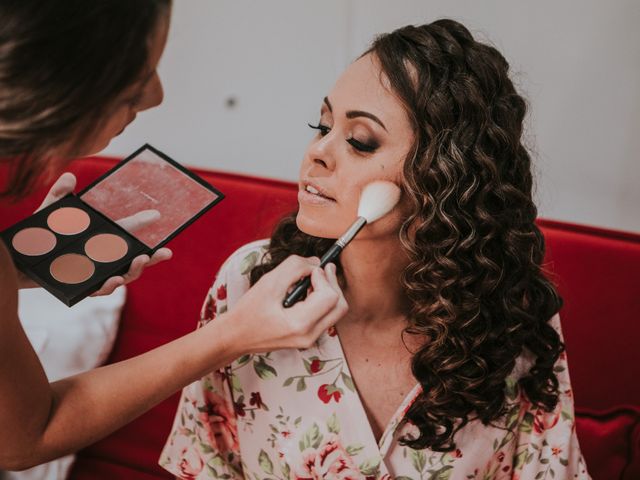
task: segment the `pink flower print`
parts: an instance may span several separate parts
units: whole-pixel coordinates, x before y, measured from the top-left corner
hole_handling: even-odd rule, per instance
[[[333,434],[327,441],[316,450],[311,448],[306,449],[302,454],[302,461],[300,465],[294,469],[293,478],[296,480],[322,480],[326,479],[339,480],[358,480],[363,478],[363,477],[356,465],[341,443],[339,438]]]
[[[560,416],[559,412],[552,413],[548,413],[541,409],[537,409],[534,417],[533,426],[533,430],[536,434],[540,435],[546,430],[552,429],[558,422]]]
[[[216,296],[218,298],[217,299],[222,301],[226,300],[227,296],[227,292],[226,285],[222,285],[218,288]]]
[[[318,392],[318,396],[323,403],[328,404],[333,398],[337,403],[340,401],[342,394],[341,390],[337,388],[333,385],[324,384],[319,387]]]
[[[181,451],[179,467],[182,478],[186,480],[195,480],[198,475],[200,474],[204,467],[204,462],[200,456],[191,449],[186,448]]]
[[[221,453],[225,453],[238,450],[237,424],[236,419],[233,413],[233,407],[230,402],[220,395],[211,391],[206,391],[206,406],[199,408],[200,413],[198,417],[204,427],[212,446],[216,447]]]
[[[208,295],[202,310],[201,315],[201,320],[209,321],[215,319],[216,315],[216,303],[215,299],[213,299],[211,295]]]

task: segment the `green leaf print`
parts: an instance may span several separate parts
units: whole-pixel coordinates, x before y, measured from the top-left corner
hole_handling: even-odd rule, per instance
[[[508,399],[513,401],[517,399],[518,393],[518,389],[517,382],[513,377],[508,377],[505,381],[505,394]]]
[[[265,362],[261,357],[259,360],[254,361],[253,365],[256,372],[259,377],[264,380],[275,378],[277,374],[276,370]]]
[[[286,463],[284,463],[281,468],[284,478],[288,479],[289,477],[290,479],[290,466]]]
[[[253,251],[246,256],[241,262],[240,269],[242,275],[246,275],[250,273],[257,263],[259,256],[259,252]]]
[[[519,430],[520,432],[525,433],[529,433],[532,431],[532,427],[534,420],[534,415],[530,412],[526,412],[520,425]]]
[[[422,473],[425,467],[426,463],[426,458],[424,453],[420,450],[411,450],[411,460],[415,470],[420,473]]]
[[[341,376],[344,383],[352,392],[355,392],[355,386],[352,379],[348,374],[342,373]]]
[[[365,447],[361,444],[353,444],[346,447],[346,449],[347,453],[351,456],[355,456],[361,452],[364,448]]]
[[[527,450],[522,450],[522,451],[518,453],[515,457],[513,464],[513,470],[517,470],[518,468],[524,464],[527,457]]]
[[[270,475],[274,474],[273,473],[273,464],[270,459],[267,453],[263,450],[261,450],[259,456],[259,462],[260,466],[264,472]]]
[[[248,363],[252,356],[253,355],[244,355],[238,359],[237,362],[236,361],[238,367],[239,367],[247,363]]]
[[[322,441],[323,437],[318,426],[315,422],[305,433],[299,445],[301,452],[308,448],[317,449],[320,445]]]
[[[340,431],[340,426],[337,417],[335,413],[333,413],[329,419],[328,418],[327,425],[328,431],[331,433],[338,434]]]
[[[449,480],[453,471],[453,466],[449,465],[447,465],[436,471],[431,472],[431,474],[428,478],[430,479],[428,480]]]
[[[237,375],[233,374],[231,376],[231,382],[232,388],[235,392],[242,393],[244,393],[243,392],[240,381]]]
[[[395,480],[414,480],[410,477],[406,476],[398,476],[393,478],[395,478]]]
[[[380,458],[373,458],[375,459],[370,459],[360,464],[359,469],[362,475],[370,476],[371,475],[376,475],[379,469]]]
[[[306,383],[304,378],[302,377],[298,379],[296,390],[299,392],[304,391],[306,388]]]
[[[294,377],[288,377],[283,384],[283,387],[286,387],[292,384],[294,380]]]

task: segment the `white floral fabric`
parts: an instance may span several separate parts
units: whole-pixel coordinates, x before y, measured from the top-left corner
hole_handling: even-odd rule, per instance
[[[417,432],[415,427],[402,421],[405,413],[422,389],[418,383],[400,405],[379,441],[375,439],[335,329],[323,333],[315,347],[305,350],[285,350],[243,356],[223,370],[213,372],[184,389],[171,433],[160,458],[160,464],[181,479],[336,479],[395,480],[511,479],[552,480],[589,478],[576,438],[572,393],[564,354],[556,366],[561,392],[557,408],[550,413],[533,407],[518,389],[517,380],[529,363],[523,357],[505,384],[510,408],[505,418],[488,427],[473,420],[455,435],[457,450],[445,453],[410,449],[398,441],[407,434]],[[225,262],[204,303],[201,324],[207,323],[231,308],[249,287],[248,272],[262,259],[267,241],[260,241],[242,247]],[[552,318],[553,326],[560,331],[559,316]]]

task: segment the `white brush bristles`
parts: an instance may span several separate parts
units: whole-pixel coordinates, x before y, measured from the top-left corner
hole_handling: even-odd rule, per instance
[[[395,184],[388,181],[375,181],[365,186],[361,194],[358,210],[358,216],[366,219],[368,224],[374,222],[390,212],[398,202],[400,198],[400,188]]]

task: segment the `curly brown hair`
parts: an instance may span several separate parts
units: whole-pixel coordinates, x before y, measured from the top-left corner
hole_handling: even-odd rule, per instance
[[[410,261],[402,276],[410,307],[406,332],[428,339],[412,357],[412,372],[424,390],[408,411],[405,418],[419,429],[419,437],[402,439],[411,448],[444,451],[455,449],[454,434],[474,418],[487,425],[503,417],[508,407],[505,389],[507,376],[513,371],[517,358],[527,351],[536,359],[529,370],[519,381],[519,386],[533,405],[551,411],[558,401],[558,383],[553,368],[565,346],[549,321],[563,303],[543,271],[544,239],[535,222],[537,211],[532,198],[531,159],[521,140],[526,104],[508,76],[509,64],[494,47],[476,41],[462,24],[446,18],[426,25],[405,27],[378,37],[367,52],[376,56],[393,92],[400,98],[413,124],[415,141],[403,169],[403,192],[412,208],[398,235]],[[266,263],[255,268],[251,274],[252,283],[290,255],[321,255],[333,241],[311,237],[296,228],[294,213],[281,221],[271,239]]]

